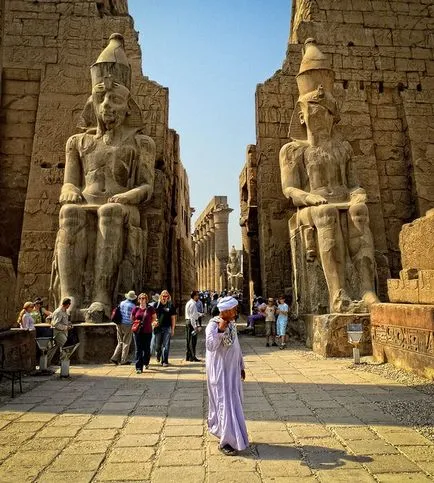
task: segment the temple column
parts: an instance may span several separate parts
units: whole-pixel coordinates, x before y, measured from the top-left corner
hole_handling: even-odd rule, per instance
[[[227,207],[218,207],[213,212],[214,219],[215,237],[215,289],[220,292],[224,289],[228,289],[227,275],[226,271],[227,267],[229,253],[228,242],[228,223],[229,215],[233,210],[226,206]]]
[[[204,266],[203,281],[201,289],[204,290],[206,289],[207,280],[208,272],[208,249],[209,249],[208,245],[207,228],[205,223],[204,225],[204,232],[203,236],[204,242],[203,265]]]
[[[195,286],[198,286],[199,280],[199,265],[198,267],[199,259],[199,245],[197,231],[195,230],[193,234],[193,241],[194,255],[195,275]]]
[[[204,261],[205,241],[203,235],[203,228],[201,225],[199,230],[200,234],[200,252],[199,256],[200,260],[200,277],[198,289],[201,289],[203,285],[204,279]]]
[[[196,263],[197,283],[197,287],[201,286],[200,285],[201,279],[201,245],[200,230],[196,228],[196,238],[197,248]]]
[[[211,215],[209,219],[210,241],[209,265],[210,267],[209,281],[208,290],[215,290],[215,233],[215,229],[213,216]]]

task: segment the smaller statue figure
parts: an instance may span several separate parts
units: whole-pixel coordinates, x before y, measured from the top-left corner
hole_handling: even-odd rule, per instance
[[[330,311],[339,313],[366,311],[370,303],[378,301],[375,292],[375,280],[376,274],[373,239],[369,226],[369,218],[365,190],[359,186],[352,157],[352,150],[350,142],[338,140],[334,134],[334,127],[339,119],[338,105],[333,94],[334,74],[327,59],[317,46],[313,39],[308,39],[305,44],[305,50],[297,80],[300,95],[291,120],[290,135],[293,140],[282,147],[279,156],[283,194],[292,200],[298,212],[290,220],[291,237],[301,226],[306,260],[311,262],[318,258],[323,270],[328,289]],[[351,276],[347,269],[351,263],[358,275],[358,285],[352,297],[348,289]]]
[[[242,283],[243,275],[241,272],[241,267],[240,258],[236,249],[233,245],[229,255],[230,259],[227,265],[228,286],[231,291],[238,291],[242,289]]]

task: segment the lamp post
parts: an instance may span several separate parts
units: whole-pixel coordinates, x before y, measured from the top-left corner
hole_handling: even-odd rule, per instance
[[[354,364],[360,364],[360,357],[359,344],[362,338],[363,334],[363,324],[348,324],[347,327],[348,340],[353,346],[353,352]]]
[[[49,356],[53,350],[54,344],[52,337],[40,337],[36,338],[36,342],[41,353],[40,357],[39,366],[39,373],[45,373],[47,372],[51,374],[51,371],[48,371],[48,364]]]
[[[69,377],[70,359],[72,355],[81,343],[77,343],[77,344],[65,347],[62,348],[60,352],[60,377],[62,378]]]

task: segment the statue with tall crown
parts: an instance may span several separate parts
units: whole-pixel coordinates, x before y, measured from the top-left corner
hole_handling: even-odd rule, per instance
[[[241,272],[241,265],[240,258],[238,252],[233,245],[229,255],[229,261],[227,265],[228,286],[231,291],[235,291],[242,290],[243,275]]]
[[[57,301],[67,296],[73,298],[72,321],[83,321],[85,312],[102,312],[107,316],[121,294],[130,290],[140,290],[144,258],[146,254],[147,229],[144,204],[152,197],[154,185],[155,143],[151,138],[141,133],[143,126],[140,108],[131,96],[131,68],[124,50],[124,40],[121,34],[112,34],[107,45],[91,68],[92,92],[83,110],[79,126],[84,132],[72,136],[67,140],[64,180],[59,199],[61,205],[54,257],[51,289]]]
[[[302,306],[301,311],[305,313],[348,313],[367,312],[370,304],[378,301],[375,291],[376,271],[372,233],[369,227],[369,215],[366,203],[367,197],[365,190],[359,186],[352,157],[352,149],[349,142],[338,140],[333,129],[339,120],[338,106],[334,94],[334,73],[326,57],[319,49],[312,38],[305,42],[304,54],[296,80],[299,90],[299,97],[292,116],[289,135],[293,139],[281,148],[279,157],[283,194],[292,201],[297,211],[289,221],[293,261],[295,298]],[[312,293],[319,277],[326,281],[316,294]]]

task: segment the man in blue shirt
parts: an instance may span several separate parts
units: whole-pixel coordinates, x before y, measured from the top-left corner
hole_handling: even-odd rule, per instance
[[[117,325],[117,337],[118,343],[110,360],[113,364],[129,365],[131,361],[127,360],[132,337],[131,324],[132,326],[131,313],[136,304],[135,302],[137,298],[136,293],[132,290],[125,294],[125,299],[120,303],[120,307],[122,318],[122,322]]]

